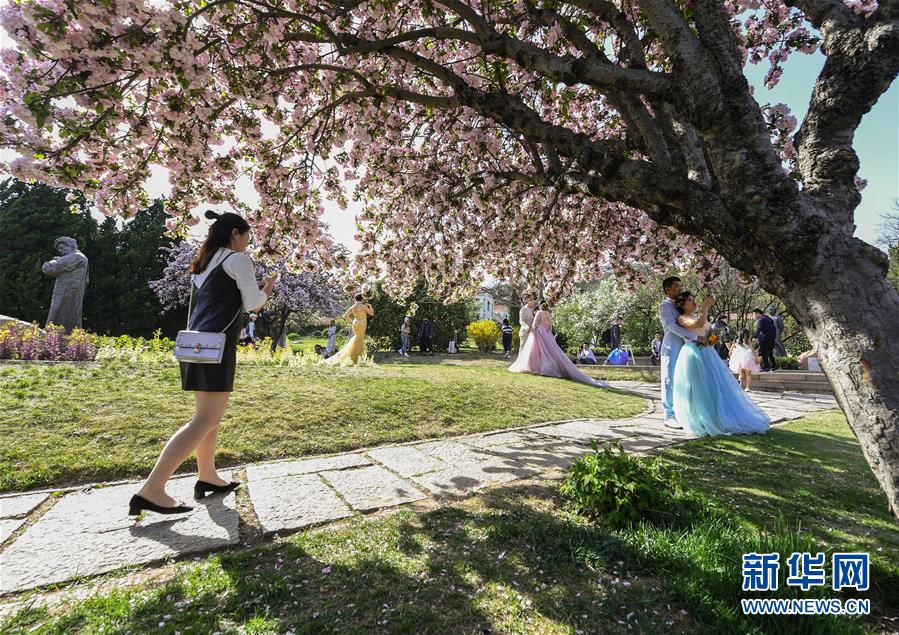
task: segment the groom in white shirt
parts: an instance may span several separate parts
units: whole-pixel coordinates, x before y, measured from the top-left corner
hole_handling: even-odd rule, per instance
[[[523,349],[528,336],[533,326],[534,316],[535,316],[534,309],[536,302],[531,298],[527,298],[526,303],[520,310],[519,315],[520,333],[519,331],[520,343],[519,352]]]
[[[677,321],[680,313],[674,304],[674,299],[681,293],[682,287],[680,278],[672,277],[665,278],[662,284],[666,297],[659,305],[659,317],[664,329],[664,335],[661,347],[661,391],[662,403],[665,415],[664,425],[668,427],[678,429],[683,427],[676,420],[673,405],[673,388],[672,383],[675,366],[678,355],[685,341],[696,341],[700,343],[706,343],[706,338],[683,327]]]

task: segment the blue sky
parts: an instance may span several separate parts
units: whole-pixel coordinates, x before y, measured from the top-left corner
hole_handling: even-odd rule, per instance
[[[854,146],[860,160],[860,176],[868,180],[868,185],[862,193],[862,201],[855,213],[856,236],[870,243],[876,242],[877,226],[899,196],[899,112],[899,87],[895,81],[889,90],[883,95],[875,106],[863,119],[856,133]],[[824,56],[817,52],[811,55],[793,54],[784,65],[784,73],[779,83],[772,91],[764,88],[764,76],[767,71],[767,63],[747,67],[746,75],[756,89],[755,96],[759,103],[783,103],[789,105],[800,124],[807,110],[814,83],[824,63]]]

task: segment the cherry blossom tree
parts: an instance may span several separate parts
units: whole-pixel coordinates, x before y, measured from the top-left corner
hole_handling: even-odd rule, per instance
[[[288,321],[291,317],[306,321],[317,315],[333,316],[341,311],[337,287],[328,273],[311,264],[307,264],[307,271],[295,272],[281,261],[273,264],[256,263],[257,278],[277,274],[279,278],[266,309],[274,312],[275,318],[273,332],[275,345],[283,339]],[[184,241],[163,250],[168,251],[168,261],[161,278],[150,282],[151,289],[157,294],[165,312],[188,304],[190,293],[190,275],[187,268],[196,256],[197,245],[188,241]]]
[[[148,203],[143,185],[154,163],[168,168],[172,225],[191,225],[190,210],[201,203],[227,203],[250,217],[259,243],[269,254],[300,261],[311,250],[327,261],[333,245],[318,222],[324,196],[345,203],[350,194],[363,202],[357,275],[385,274],[397,296],[422,275],[443,296],[467,294],[487,274],[514,281],[524,275],[552,298],[609,262],[623,280],[638,262],[651,261],[659,267],[693,253],[698,271],[710,274],[721,257],[779,297],[803,324],[894,513],[899,513],[899,320],[899,294],[887,283],[885,254],[852,236],[862,183],[852,142],[857,125],[895,78],[899,64],[899,0],[208,0],[204,2],[19,0],[2,8],[2,24],[17,46],[2,52],[0,143],[21,153],[6,168],[17,176],[83,190],[107,214],[126,214]],[[819,50],[826,56],[801,124],[784,105],[760,103],[742,72],[746,63],[768,64],[767,85],[779,82],[787,56]],[[256,207],[237,199],[234,184],[248,178],[260,196]]]

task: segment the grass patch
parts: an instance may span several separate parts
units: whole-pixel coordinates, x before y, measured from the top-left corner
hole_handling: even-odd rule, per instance
[[[644,400],[613,390],[599,389],[568,381],[505,372],[506,363],[493,363],[473,357],[431,357],[402,361],[396,357],[375,367],[361,368],[239,366],[233,396],[221,429],[217,459],[221,467],[254,461],[343,451],[386,443],[480,432],[555,420],[581,418],[619,418],[638,414],[644,408]],[[0,490],[19,490],[50,485],[67,485],[143,475],[150,470],[166,439],[193,414],[193,394],[181,391],[178,368],[174,364],[134,365],[112,363],[97,365],[0,365]],[[181,468],[187,471],[196,469],[191,461]]]
[[[325,348],[327,347],[327,337],[311,336],[299,336],[291,339],[289,343],[294,352],[301,352],[312,351],[317,343],[318,344]]]
[[[885,503],[842,416],[828,413],[776,428],[768,436],[696,441],[664,452],[662,460],[685,467],[684,480],[695,496],[708,495],[709,509],[667,525],[645,523],[616,530],[574,514],[558,496],[558,481],[522,483],[494,490],[420,514],[405,510],[382,516],[358,517],[341,526],[299,533],[280,543],[206,557],[163,585],[123,590],[85,601],[74,601],[51,614],[43,609],[26,609],[0,626],[0,631],[49,633],[161,632],[338,633],[392,632],[401,633],[858,633],[891,629],[885,618],[898,614],[899,546]],[[871,603],[877,615],[865,621],[847,618],[754,618],[739,613],[740,555],[744,550],[761,549],[783,552],[818,547],[824,537],[824,549],[873,551]],[[839,517],[824,515],[805,493],[783,485],[796,472],[795,460],[805,461],[808,496],[833,499],[832,507],[843,510]],[[774,508],[761,511],[751,504],[774,498]],[[808,451],[801,459],[793,454],[799,446]]]

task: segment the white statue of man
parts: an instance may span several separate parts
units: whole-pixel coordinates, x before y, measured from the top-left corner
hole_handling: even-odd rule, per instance
[[[84,293],[89,279],[88,272],[88,258],[78,250],[77,240],[64,236],[56,239],[53,244],[60,257],[43,263],[42,272],[56,278],[47,322],[63,326],[67,333],[82,326],[82,313]]]

